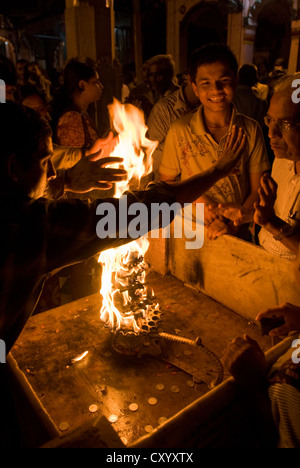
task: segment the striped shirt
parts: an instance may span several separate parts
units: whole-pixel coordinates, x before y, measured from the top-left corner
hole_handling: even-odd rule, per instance
[[[295,227],[300,228],[300,174],[297,174],[295,170],[295,162],[285,159],[275,158],[272,169],[272,176],[278,186],[277,191],[277,197],[274,206],[275,213],[279,218]],[[268,232],[265,228],[262,228],[259,234],[259,243],[264,249],[276,255],[287,259],[294,260],[296,255],[292,252],[279,241],[275,240],[272,234]]]
[[[274,422],[278,430],[279,435],[278,448],[300,448],[300,363],[294,363],[292,359],[292,354],[296,349],[292,347],[275,362],[269,373],[268,379],[269,385],[268,392],[271,404],[271,409]]]
[[[155,178],[158,179],[158,170],[163,152],[166,137],[171,125],[175,120],[193,110],[193,107],[189,104],[185,98],[183,90],[183,85],[180,88],[171,94],[161,99],[154,105],[147,121],[149,139],[153,141],[158,141],[158,145],[152,155],[153,163],[153,170]]]

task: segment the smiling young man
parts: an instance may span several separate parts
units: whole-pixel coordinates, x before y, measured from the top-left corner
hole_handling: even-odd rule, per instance
[[[167,136],[159,170],[161,180],[173,182],[180,176],[181,180],[185,180],[193,175],[201,173],[214,165],[222,153],[226,138],[233,130],[234,126],[241,128],[247,137],[247,143],[237,171],[216,184],[197,201],[207,205],[215,206],[219,203],[238,203],[247,208],[253,208],[254,202],[258,200],[258,190],[262,174],[270,168],[261,129],[255,121],[241,114],[237,113],[232,103],[236,86],[238,66],[237,60],[232,52],[226,45],[216,44],[209,44],[195,51],[191,60],[191,77],[195,94],[199,99],[202,105],[197,110],[186,115],[172,124]],[[215,239],[224,233],[235,234],[236,230],[232,222],[219,216],[211,210],[205,210],[205,222],[209,239]]]
[[[237,225],[254,218],[256,223],[262,227],[259,234],[259,244],[268,251],[278,256],[291,260],[295,258],[300,241],[300,109],[299,104],[293,102],[292,95],[295,90],[293,83],[300,78],[300,72],[281,79],[275,88],[265,120],[268,130],[268,135],[270,139],[270,144],[275,157],[272,167],[271,177],[264,175],[261,180],[261,186],[259,190],[260,202],[255,205],[255,212],[244,210],[240,207],[229,204],[220,206],[219,213],[231,218]]]

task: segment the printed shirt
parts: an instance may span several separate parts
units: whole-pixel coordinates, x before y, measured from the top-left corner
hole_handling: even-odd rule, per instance
[[[58,123],[56,132],[57,136],[57,144],[61,146],[84,147],[89,147],[99,136],[93,124],[87,114],[88,113],[81,113],[72,110],[65,113],[61,116]]]
[[[213,166],[221,155],[226,139],[226,134],[218,144],[206,130],[203,119],[203,107],[200,105],[199,109],[180,118],[172,124],[167,136],[159,171],[162,175],[174,178],[180,175],[182,181],[196,174],[202,173]],[[219,203],[231,202],[242,204],[250,193],[249,174],[259,174],[269,170],[270,166],[261,129],[256,121],[237,112],[234,106],[229,131],[234,124],[243,128],[247,135],[247,141],[246,148],[234,173],[216,183],[206,194],[215,201]]]
[[[300,227],[300,174],[297,174],[295,170],[295,162],[285,159],[275,158],[272,168],[272,176],[277,184],[277,197],[274,206],[275,214],[284,221],[299,229]],[[281,257],[291,260],[295,259],[295,254],[292,252],[279,241],[275,240],[272,234],[262,227],[262,228],[259,234],[259,243],[264,249]]]

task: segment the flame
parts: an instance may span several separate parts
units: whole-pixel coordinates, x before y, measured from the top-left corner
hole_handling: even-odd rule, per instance
[[[124,329],[139,333],[141,329],[141,322],[147,313],[148,307],[137,309],[136,304],[143,301],[149,293],[148,289],[144,287],[147,266],[144,261],[144,257],[149,245],[148,239],[141,238],[124,246],[104,251],[99,255],[99,261],[102,265],[102,273],[100,294],[102,295],[102,305],[100,315],[100,319],[108,325],[111,330]],[[152,170],[152,154],[158,143],[150,140],[146,137],[147,128],[145,124],[143,112],[131,104],[122,104],[115,99],[108,107],[112,124],[119,136],[119,142],[110,156],[120,156],[125,159],[122,165],[128,174],[127,180],[116,184],[115,198],[119,198],[127,189],[139,189],[143,177],[147,176]],[[137,289],[133,283],[133,279],[139,283]]]
[[[152,170],[152,154],[156,147],[158,142],[147,139],[146,134],[148,129],[145,124],[143,112],[131,104],[122,104],[114,98],[113,102],[108,108],[113,125],[119,136],[119,142],[110,156],[120,156],[124,158],[123,165],[128,174],[127,180],[116,184],[116,192],[115,197],[118,198],[129,188],[139,188],[140,183],[142,178],[149,174]]]

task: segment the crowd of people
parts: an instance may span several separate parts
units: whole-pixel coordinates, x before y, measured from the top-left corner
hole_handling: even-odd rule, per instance
[[[300,110],[291,98],[293,81],[300,78],[300,74],[288,76],[285,70],[271,75],[269,85],[260,83],[254,64],[239,64],[230,48],[221,44],[208,44],[192,53],[189,69],[180,83],[175,75],[175,63],[170,55],[157,55],[145,63],[143,82],[132,86],[124,99],[143,110],[150,140],[159,141],[153,156],[152,184],[142,191],[128,193],[127,205],[140,201],[148,206],[154,202],[204,203],[204,222],[208,239],[212,241],[227,233],[257,243],[263,248],[295,264],[296,280],[299,284],[300,244],[299,213],[300,153]],[[89,112],[90,105],[100,100],[103,88],[97,68],[91,61],[82,62],[73,57],[65,66],[60,87],[54,88],[36,63],[29,64],[20,59],[15,66],[4,57],[0,61],[0,77],[6,84],[6,103],[0,106],[1,150],[0,184],[3,225],[1,232],[1,245],[6,246],[1,253],[0,310],[0,336],[10,350],[28,319],[40,302],[43,289],[52,294],[58,284],[56,272],[68,267],[70,278],[80,272],[87,277],[96,268],[92,260],[102,250],[130,241],[130,234],[124,235],[125,226],[118,226],[117,238],[99,239],[96,234],[96,208],[103,200],[103,191],[127,176],[124,170],[105,167],[123,159],[109,157],[118,140],[110,131],[101,136]],[[274,426],[275,445],[282,447],[300,447],[300,367],[288,359],[270,375],[265,367],[264,354],[250,337],[239,337],[224,351],[224,363],[238,382],[249,389],[253,383],[253,396],[266,400]],[[300,332],[300,307],[289,304],[274,307],[270,303],[270,310],[260,313],[256,320],[275,315],[283,318],[284,326],[269,333],[281,336],[293,332]],[[117,198],[104,198],[112,203],[118,211]],[[257,237],[253,238],[253,228],[257,228]],[[85,289],[85,295],[92,293],[92,289]]]

